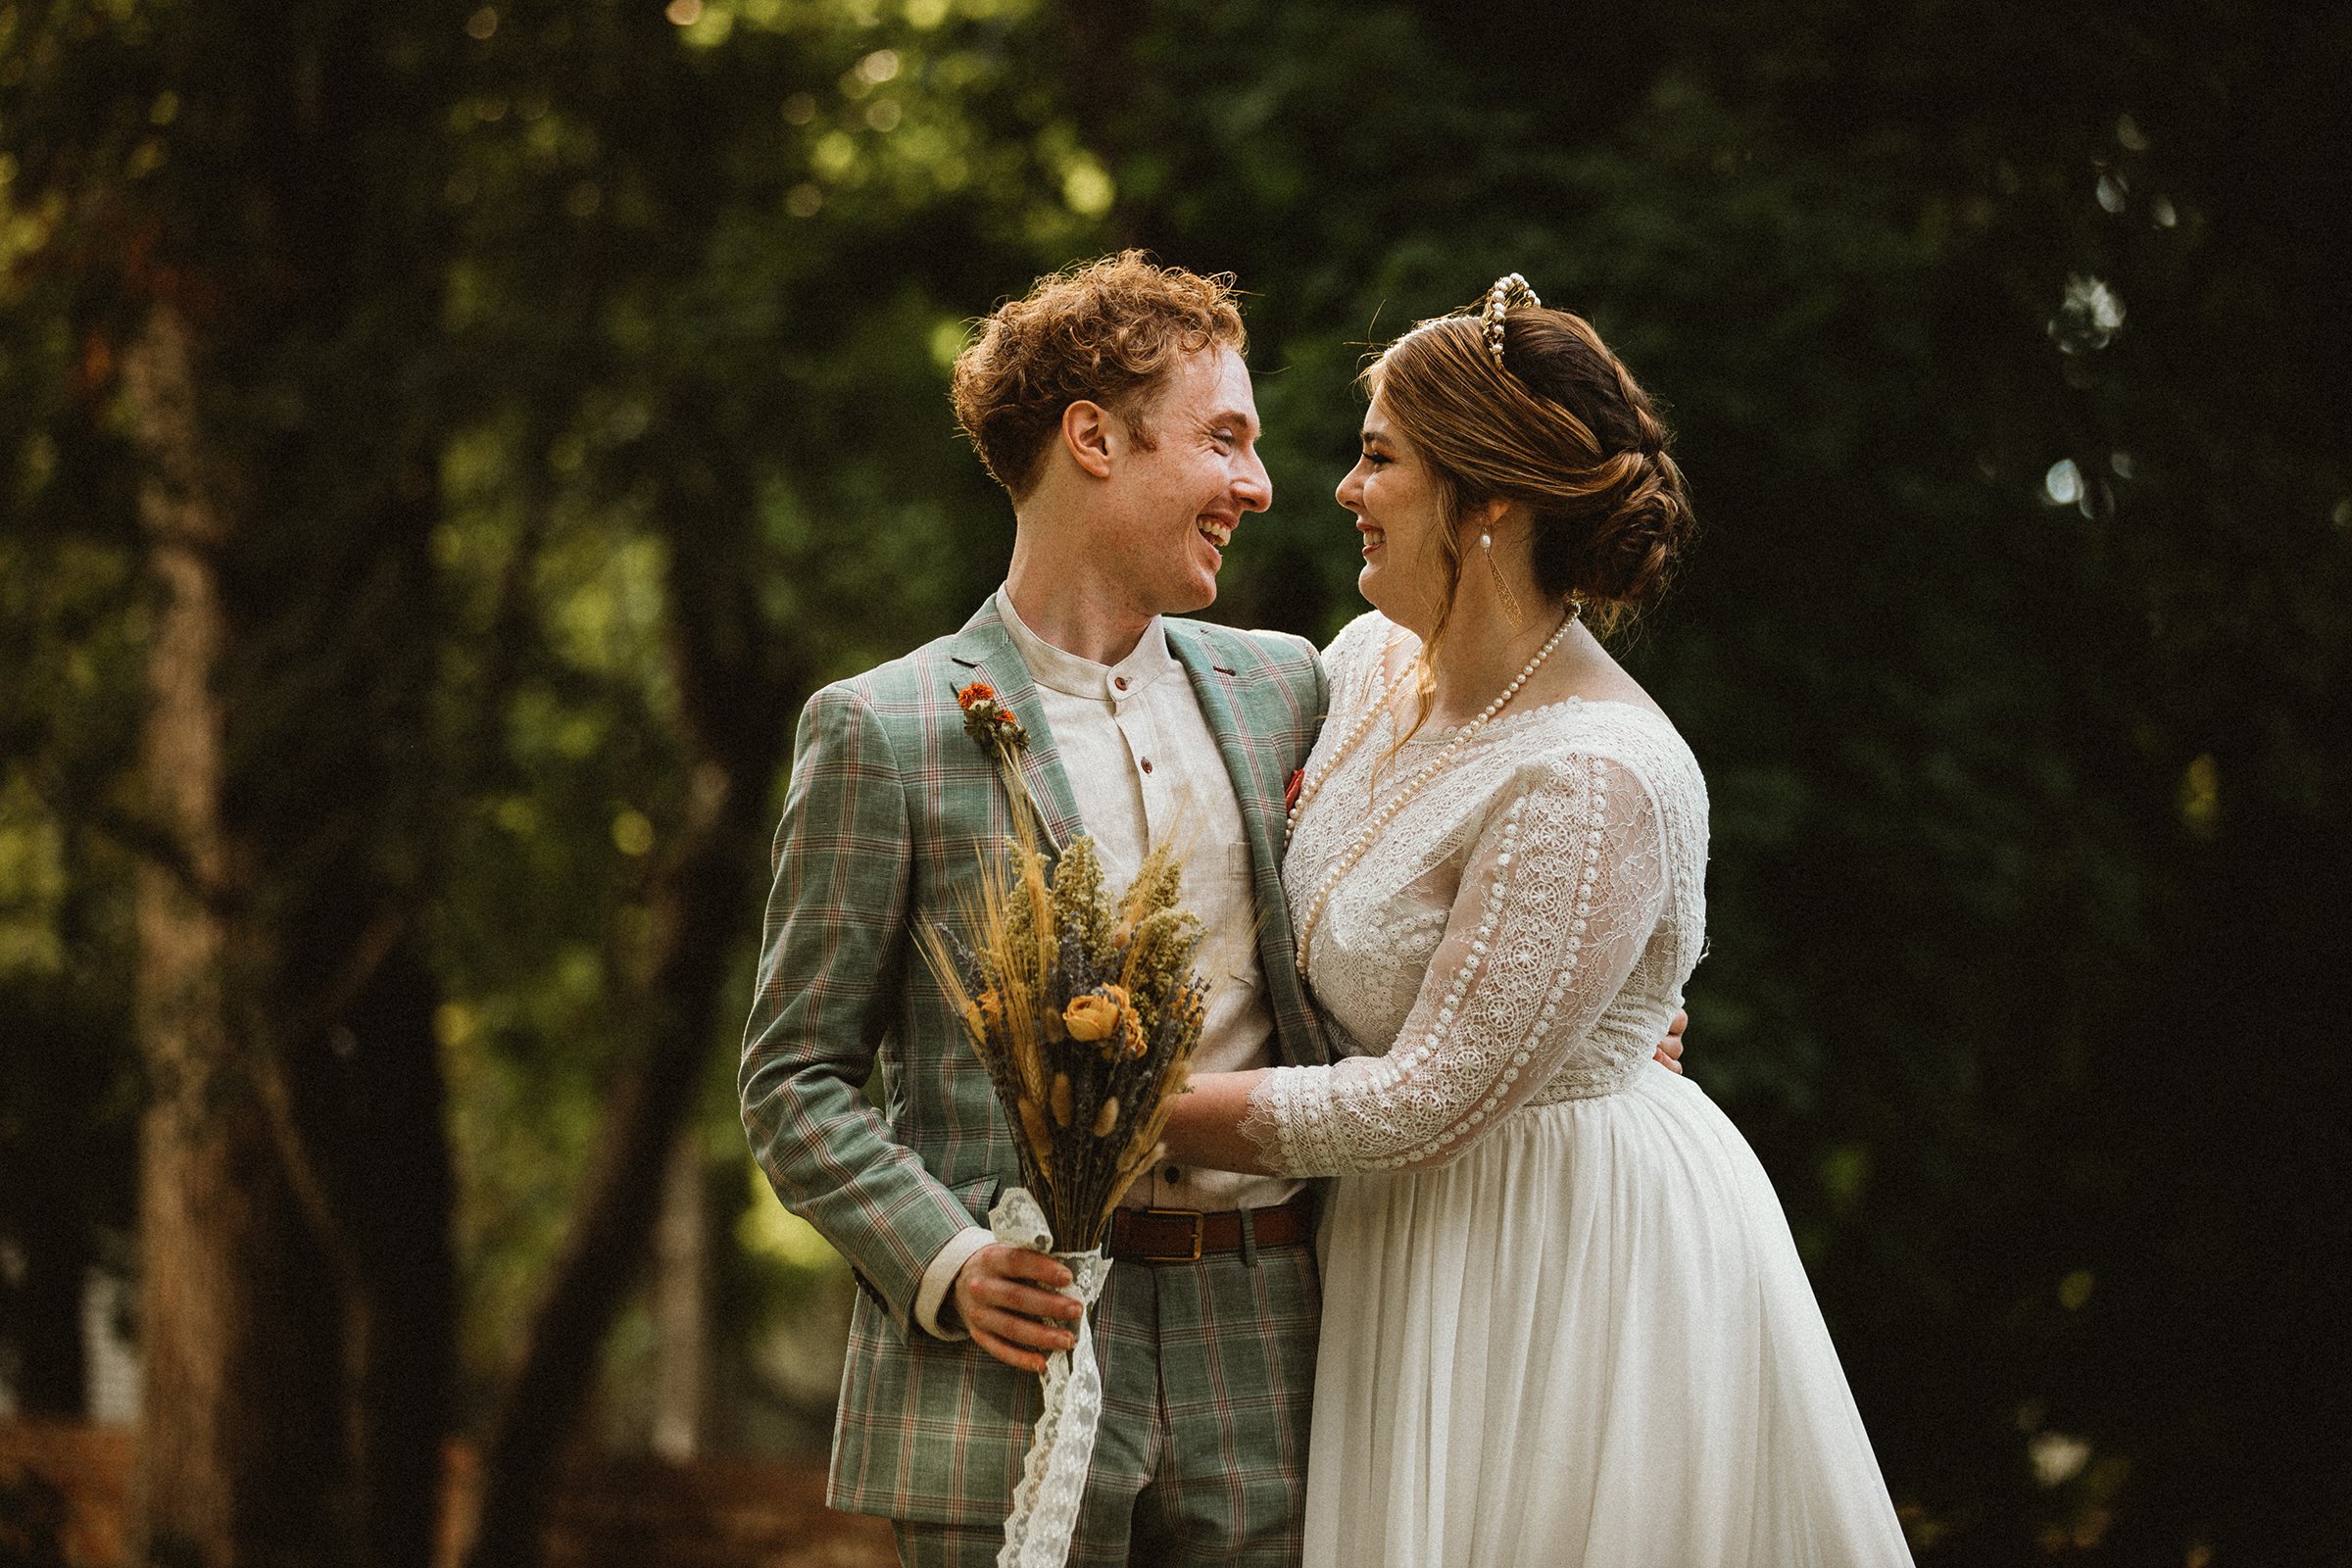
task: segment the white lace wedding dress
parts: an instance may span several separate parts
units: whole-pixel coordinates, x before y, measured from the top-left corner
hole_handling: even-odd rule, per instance
[[[1309,934],[1309,981],[1344,1058],[1331,1068],[1277,1068],[1255,1091],[1244,1129],[1281,1173],[1340,1175],[1327,1198],[1323,1322],[1308,1472],[1306,1568],[1801,1567],[1909,1563],[1904,1540],[1775,1194],[1744,1140],[1697,1086],[1650,1060],[1701,951],[1708,800],[1695,760],[1665,717],[1630,704],[1576,701],[1506,712],[1471,739],[1339,877]],[[1380,806],[1436,754],[1446,737],[1415,738],[1373,778],[1395,736],[1383,716],[1302,810],[1283,870],[1293,908],[1302,916]],[[1353,623],[1328,651],[1334,707],[1308,774],[1316,774],[1373,699],[1383,646],[1406,636],[1375,613]]]

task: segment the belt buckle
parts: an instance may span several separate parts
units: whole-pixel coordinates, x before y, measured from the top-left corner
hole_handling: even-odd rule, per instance
[[[1189,1253],[1172,1251],[1162,1254],[1155,1250],[1150,1260],[1154,1261],[1197,1261],[1202,1256],[1205,1212],[1197,1209],[1146,1207],[1142,1212],[1148,1217],[1190,1218],[1192,1229],[1191,1249]]]

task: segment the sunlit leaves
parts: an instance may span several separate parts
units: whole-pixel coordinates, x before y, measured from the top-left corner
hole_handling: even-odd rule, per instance
[[[61,825],[22,779],[0,780],[0,980],[27,971],[53,975],[64,967],[66,956],[57,914],[68,891]]]

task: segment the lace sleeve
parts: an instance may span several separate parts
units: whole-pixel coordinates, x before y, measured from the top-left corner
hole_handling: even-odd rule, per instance
[[[1522,774],[1511,797],[1490,815],[1464,869],[1448,921],[1405,1024],[1386,1055],[1351,1058],[1329,1066],[1273,1069],[1252,1092],[1242,1129],[1278,1173],[1303,1176],[1440,1165],[1457,1157],[1548,1080],[1625,984],[1665,906],[1666,874],[1659,813],[1639,777],[1614,760],[1574,755]]]

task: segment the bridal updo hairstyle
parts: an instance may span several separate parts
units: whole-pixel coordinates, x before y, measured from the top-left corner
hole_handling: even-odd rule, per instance
[[[1435,475],[1446,527],[1437,531],[1445,561],[1440,632],[1449,613],[1465,549],[1461,518],[1494,498],[1523,505],[1532,515],[1533,567],[1540,588],[1553,606],[1581,600],[1596,629],[1606,629],[1663,590],[1693,528],[1693,517],[1683,476],[1668,451],[1670,439],[1648,397],[1589,322],[1574,313],[1517,304],[1504,317],[1499,369],[1476,311],[1425,321],[1396,340],[1364,370],[1365,388],[1382,394],[1388,414]]]
[[[1018,501],[1034,487],[1041,460],[1057,434],[1063,413],[1074,401],[1087,400],[1117,413],[1132,438],[1148,450],[1154,445],[1149,417],[1163,381],[1187,355],[1215,347],[1246,351],[1246,336],[1230,274],[1205,275],[1154,264],[1142,251],[1128,250],[1044,278],[1021,300],[1005,302],[980,323],[980,332],[954,363],[951,394],[958,419],[990,474]]]

